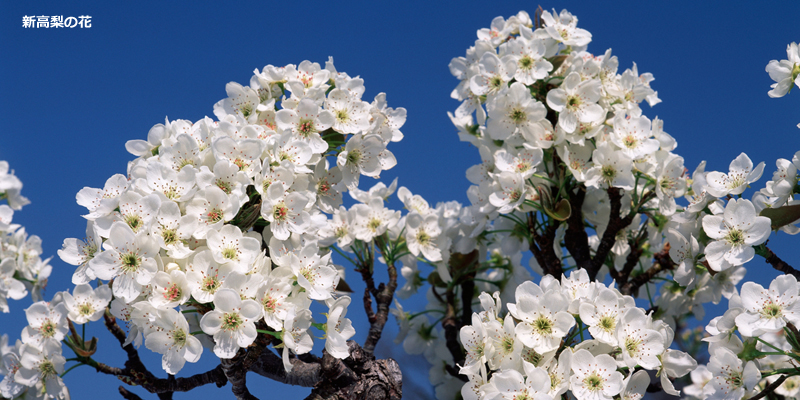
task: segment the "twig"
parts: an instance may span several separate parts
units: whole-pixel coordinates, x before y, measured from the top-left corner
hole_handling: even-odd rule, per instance
[[[766,396],[771,393],[775,390],[787,379],[787,375],[781,375],[778,379],[769,385],[766,386],[765,389],[760,392],[754,396],[749,399],[751,400],[758,400]]]
[[[795,269],[777,256],[773,251],[764,245],[755,248],[757,253],[758,254],[764,257],[766,262],[773,266],[773,268],[788,275],[792,275],[800,281],[800,271]]]

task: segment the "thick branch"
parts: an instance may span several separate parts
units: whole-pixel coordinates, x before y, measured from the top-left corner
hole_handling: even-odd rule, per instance
[[[270,351],[263,351],[257,362],[250,367],[250,370],[260,375],[279,382],[304,387],[313,387],[321,381],[321,363],[308,363],[296,358],[289,359],[293,369],[289,372],[286,372],[281,358]]]
[[[446,313],[442,323],[444,331],[447,347],[453,357],[453,360],[456,365],[463,365],[465,359],[465,355],[459,342],[458,337],[460,330],[460,325],[455,310],[455,296],[452,290],[448,290],[446,297]]]
[[[620,214],[621,206],[622,193],[619,188],[610,187],[607,191],[610,201],[610,211],[608,224],[601,240],[599,244],[590,268],[587,271],[591,281],[595,280],[600,269],[603,265],[616,240],[616,236],[619,232],[630,224],[634,216],[633,211],[622,219]]]
[[[348,341],[350,356],[344,360],[337,360],[324,351],[322,361],[322,380],[307,398],[309,400],[342,400],[346,399],[371,400],[399,400],[402,396],[402,375],[398,365],[393,359],[376,360],[372,354],[365,351],[354,341]]]
[[[233,358],[227,359],[221,359],[221,367],[227,379],[232,385],[232,393],[240,400],[259,400],[248,391],[246,384],[246,369],[242,368],[242,362],[245,356],[245,349],[240,349],[238,353]]]
[[[546,227],[545,232],[541,235],[537,234],[534,223],[534,213],[528,213],[528,226],[533,239],[530,244],[530,249],[533,253],[542,268],[544,273],[552,275],[559,280],[563,272],[561,260],[555,253],[554,244],[555,236],[558,228],[558,224],[551,224]]]
[[[117,376],[127,383],[140,385],[150,392],[165,396],[173,392],[187,392],[201,386],[212,383],[220,387],[227,385],[227,379],[220,364],[212,370],[185,378],[175,378],[171,376],[167,379],[159,379],[149,372],[139,358],[138,352],[131,343],[122,347],[128,355],[124,370],[101,363],[94,364],[96,371]],[[125,341],[125,334],[110,313],[106,312],[104,316],[104,321],[107,328],[118,340],[123,345]]]
[[[592,263],[589,244],[583,217],[582,208],[586,193],[585,186],[580,185],[576,193],[572,195],[570,199],[571,213],[567,221],[568,226],[565,235],[565,244],[567,249],[572,256],[578,268],[586,269],[588,271]]]

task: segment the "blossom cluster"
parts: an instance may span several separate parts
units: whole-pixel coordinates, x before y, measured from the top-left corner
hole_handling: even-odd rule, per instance
[[[28,236],[24,228],[12,222],[14,212],[30,202],[21,195],[22,183],[9,169],[9,163],[0,160],[0,199],[5,199],[8,204],[0,205],[0,310],[9,313],[8,299],[20,300],[30,293],[35,303],[25,311],[30,324],[22,333],[22,339],[11,345],[7,335],[0,336],[0,373],[4,378],[0,383],[0,397],[13,398],[21,394],[29,387],[35,387],[38,394],[46,390],[63,396],[67,394],[58,374],[64,371],[65,358],[61,354],[61,342],[67,329],[66,321],[67,311],[65,307],[50,308],[47,303],[41,301],[42,293],[52,269],[48,259],[42,260],[41,239],[37,236]]]
[[[111,176],[103,189],[85,188],[77,195],[78,203],[88,208],[87,241],[67,240],[60,254],[65,261],[78,267],[72,281],[79,286],[97,278],[113,282],[111,312],[130,325],[128,341],[139,344],[143,337],[148,348],[163,354],[163,367],[170,375],[179,372],[185,361],[196,362],[202,350],[199,340],[190,334],[192,323],[214,338],[214,353],[221,358],[233,358],[239,349],[253,344],[259,330],[282,337],[285,368],[291,370],[290,353],[302,354],[312,350],[310,301],[324,301],[330,307],[326,346],[331,354],[344,359],[348,353],[345,341],[355,333],[344,314],[350,298],[333,296],[341,274],[331,261],[330,252],[321,248],[317,231],[327,223],[326,215],[342,203],[341,192],[356,188],[360,175],[375,176],[397,163],[386,145],[403,137],[398,128],[404,123],[404,110],[387,108],[383,93],[371,104],[360,99],[364,92],[363,80],[337,71],[330,60],[324,69],[317,64],[306,61],[280,68],[269,65],[254,74],[248,87],[232,82],[226,86],[228,97],[213,106],[218,122],[208,118],[193,123],[179,119],[154,126],[145,140],[130,140],[125,147],[139,158],[129,163],[128,174]],[[203,316],[189,322],[184,316],[193,309]],[[335,165],[330,166],[327,158],[335,156]],[[202,310],[213,303],[212,311]]]
[[[197,362],[205,345],[221,358],[231,358],[254,341],[259,333],[280,338],[285,369],[292,370],[292,355],[310,352],[315,342],[309,328],[316,326],[324,332],[326,351],[341,360],[350,354],[346,342],[356,332],[346,314],[350,299],[336,290],[344,271],[334,265],[321,233],[328,224],[326,213],[337,212],[344,191],[356,190],[361,175],[374,177],[397,163],[386,145],[401,139],[406,110],[387,107],[383,92],[371,103],[362,100],[364,80],[336,71],[331,59],[324,68],[312,62],[256,70],[248,87],[232,82],[226,86],[228,97],[213,106],[217,121],[207,117],[194,123],[180,119],[153,126],[146,140],[130,140],[125,148],[138,158],[128,163],[128,174],[109,177],[103,188],[83,188],[75,198],[87,211],[86,239],[67,238],[58,253],[62,260],[77,267],[72,278],[74,291],[57,293],[52,301],[36,303],[27,310],[29,326],[24,330],[21,344],[3,353],[7,358],[2,396],[11,398],[40,381],[46,397],[65,397],[66,390],[59,377],[65,362],[60,345],[69,325],[97,321],[107,312],[128,324],[127,344],[141,345],[162,355],[162,367],[168,374],[177,374],[187,362]],[[310,305],[316,299],[328,308],[326,324],[315,324]],[[26,260],[39,255],[25,249]]]
[[[662,323],[670,329],[688,315],[704,318],[703,304],[736,296],[736,286],[746,274],[743,265],[760,252],[774,227],[794,235],[800,215],[788,213],[778,225],[761,211],[796,204],[798,155],[792,160],[779,159],[773,178],[749,200],[740,198],[743,192],[763,175],[764,163],[755,164],[743,153],[731,162],[728,172],[705,171],[705,161],[689,177],[682,157],[674,153],[678,142],[663,130],[663,120],[643,116],[642,102],[654,106],[660,102],[650,73],[639,74],[636,64],[619,74],[617,58],[608,50],[599,57],[587,51],[592,35],[577,26],[578,19],[564,9],[561,13],[542,11],[533,18],[523,11],[510,18],[496,17],[489,28],[478,30],[478,38],[465,57],[454,58],[449,69],[460,82],[451,96],[462,103],[450,116],[462,140],[477,146],[482,162],[466,171],[472,184],[467,193],[472,205],[458,208],[452,226],[461,233],[450,252],[488,256],[474,276],[480,290],[497,293],[496,313],[509,303],[509,324],[516,333],[535,331],[533,311],[518,312],[519,287],[529,287],[531,275],[522,263],[536,236],[555,229],[552,251],[567,267],[572,260],[564,254],[567,219],[577,212],[569,203],[579,197],[581,226],[588,226],[590,253],[596,255],[611,220],[627,217],[631,222],[614,236],[608,260],[602,264],[596,280],[601,283],[606,275],[624,281],[650,270],[657,271],[633,293],[648,297],[654,313],[635,312],[638,326],[657,331]],[[428,304],[424,312],[412,314],[398,305],[395,311],[407,353],[424,353],[431,364],[431,381],[436,387],[437,398],[448,399],[462,383],[444,368],[453,357],[446,349],[445,333],[427,318],[430,313],[446,313],[448,305],[436,291],[436,280],[429,276]],[[491,328],[473,323],[466,335],[462,329],[461,344],[469,355],[461,371],[472,378],[462,394],[488,398],[514,398],[508,375],[501,378],[502,393],[483,388],[488,375],[481,371],[501,368],[495,353],[484,355],[489,344],[497,351],[498,339],[489,340]],[[579,308],[558,318],[551,313],[546,327],[554,333],[550,339],[527,337],[527,347],[550,352],[574,328]],[[766,69],[777,82],[769,95],[785,94],[797,77],[796,45],[789,45],[789,61],[772,61]],[[608,344],[601,350],[619,363],[625,351],[615,347],[615,329],[605,335],[595,328],[589,330],[593,341]],[[561,296],[542,288],[540,303],[551,312],[563,309]],[[405,266],[406,287],[413,291],[422,284],[418,272]],[[676,374],[662,374],[663,385],[670,394],[678,394],[667,379],[686,374],[691,368]],[[539,256],[527,259],[534,273],[546,276]],[[446,267],[437,266],[438,274],[448,280],[455,267],[452,262]],[[655,369],[664,367],[638,361],[629,366],[629,383],[634,366]],[[674,269],[655,265],[658,254],[675,264]],[[578,399],[593,395],[580,386],[570,389]],[[662,333],[662,350],[668,348],[673,337]],[[537,373],[520,365],[516,365],[516,374]],[[640,373],[637,385],[650,383]],[[657,287],[654,278],[671,281]],[[495,330],[506,328],[502,319]],[[592,347],[594,357],[602,352]]]
[[[480,297],[483,312],[473,314],[472,323],[461,328],[460,339],[467,352],[465,364],[459,370],[471,380],[460,390],[465,399],[482,399],[557,398],[569,390],[578,399],[611,399],[618,395],[624,398],[641,398],[651,382],[646,370],[658,371],[665,393],[678,395],[670,379],[683,376],[695,369],[697,362],[688,353],[670,349],[674,336],[672,328],[636,306],[633,298],[601,283],[591,282],[585,270],[578,270],[559,282],[547,274],[538,285],[529,280],[515,289],[516,303],[507,303],[508,312],[503,315],[498,293],[492,296],[484,292]],[[583,340],[584,334],[591,335],[592,339]]]
[[[49,263],[49,259],[42,259],[41,239],[35,235],[29,236],[24,228],[13,222],[14,211],[19,210],[25,205],[29,203],[28,199],[21,195],[22,183],[18,177],[9,169],[9,164],[5,161],[0,161],[0,200],[6,200],[7,204],[0,205],[0,311],[7,314],[10,310],[8,299],[18,300],[24,298],[29,292],[35,301],[41,300],[41,291],[46,285],[52,269]]]
[[[740,291],[731,297],[728,310],[721,316],[713,318],[705,328],[709,336],[702,340],[708,342],[710,358],[707,365],[701,365],[691,373],[692,385],[686,387],[685,392],[690,398],[709,399],[737,399],[751,397],[779,379],[784,379],[781,383],[774,392],[788,399],[800,398],[800,378],[796,374],[797,352],[800,348],[798,332],[795,326],[800,322],[800,303],[798,299],[799,284],[793,275],[783,275],[774,279],[767,289],[754,282],[744,282]]]

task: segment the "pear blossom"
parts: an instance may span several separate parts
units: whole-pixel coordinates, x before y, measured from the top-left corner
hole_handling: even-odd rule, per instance
[[[325,110],[333,115],[333,128],[338,132],[344,134],[349,134],[366,133],[370,125],[369,103],[362,101],[359,94],[340,88],[335,88],[329,92],[325,102]]]
[[[442,250],[437,244],[441,230],[439,226],[439,219],[434,215],[422,216],[416,213],[411,213],[406,219],[406,238],[408,249],[412,254],[417,255],[421,254],[430,261],[434,262],[442,260]]]
[[[617,371],[616,363],[613,358],[606,354],[601,354],[594,357],[588,350],[582,349],[577,351],[572,355],[571,362],[571,369],[573,374],[570,378],[570,388],[575,396],[578,400],[610,400],[622,391],[623,387],[623,377],[621,373]]]
[[[347,311],[347,307],[351,301],[350,296],[344,296],[334,300],[329,300],[329,308],[328,317],[326,325],[326,337],[325,348],[328,353],[337,358],[344,359],[350,356],[350,352],[346,341],[352,337],[356,332],[352,325],[351,321],[345,317]]]
[[[243,273],[247,271],[253,263],[261,249],[261,241],[252,237],[245,236],[238,227],[231,225],[224,225],[219,231],[211,230],[206,236],[206,243],[215,261],[219,263],[232,263],[233,269]]]
[[[31,305],[25,312],[28,323],[28,326],[22,331],[21,338],[23,343],[30,344],[39,348],[43,348],[48,344],[54,344],[60,349],[59,342],[64,339],[68,331],[67,317],[69,313],[67,307],[64,303],[54,304],[50,304],[43,301],[39,301]]]
[[[296,192],[289,193],[281,183],[274,183],[267,189],[262,201],[261,214],[266,220],[270,222],[270,230],[277,239],[282,240],[286,240],[292,232],[300,233],[307,229],[310,223],[310,214],[304,210],[309,201],[302,193]]]
[[[233,265],[227,263],[223,264],[217,263],[212,256],[211,251],[206,249],[194,255],[187,267],[186,276],[192,296],[198,301],[202,303],[212,302],[216,293],[222,286],[222,284],[233,269]]]
[[[771,231],[771,224],[769,218],[756,215],[752,202],[744,199],[731,199],[725,207],[723,215],[708,215],[703,218],[702,223],[704,231],[712,239],[716,239],[707,245],[705,251],[706,259],[715,271],[727,270],[733,266],[740,265],[750,261],[755,255],[755,251],[752,246],[761,244],[768,238]]]
[[[725,174],[717,171],[708,172],[706,178],[708,185],[707,190],[709,194],[719,198],[729,195],[737,195],[742,193],[750,183],[757,181],[762,175],[764,167],[764,162],[759,163],[754,169],[751,159],[745,153],[741,153],[738,157],[731,162],[729,168],[729,173]]]
[[[569,305],[564,296],[556,289],[544,291],[537,285],[527,281],[517,287],[515,295],[517,303],[508,304],[509,312],[516,318],[523,321],[516,326],[515,332],[522,343],[540,353],[557,349],[560,342],[567,334],[569,330],[575,323],[575,319],[565,310]]]
[[[34,345],[24,343],[20,349],[20,367],[14,375],[15,382],[31,387],[41,382],[44,386],[44,392],[53,397],[59,397],[63,390],[64,384],[60,376],[64,371],[64,366],[66,359],[62,356],[60,345],[56,342],[47,342],[40,348]]]
[[[497,140],[506,140],[513,134],[522,130],[529,130],[538,127],[535,123],[543,119],[547,113],[544,105],[533,99],[528,88],[522,82],[514,82],[507,90],[503,90],[487,102],[487,110],[490,118],[487,127],[490,136]]]
[[[546,99],[548,106],[559,113],[558,126],[568,133],[574,132],[579,123],[596,123],[602,121],[605,117],[605,113],[602,107],[597,104],[601,94],[600,90],[601,84],[599,80],[587,80],[582,82],[579,73],[573,72],[567,76],[561,86],[548,92]]]
[[[214,353],[221,358],[233,358],[241,347],[246,347],[253,343],[257,335],[254,322],[262,315],[261,307],[256,301],[248,299],[242,300],[237,292],[231,289],[223,288],[216,292],[213,299],[215,309],[205,314],[200,321],[200,326],[205,333],[213,336],[216,343]]]
[[[96,256],[93,267],[94,273],[98,278],[106,280],[115,279],[113,290],[114,296],[122,298],[130,302],[143,292],[143,285],[148,285],[158,269],[158,246],[149,236],[142,234],[136,235],[128,225],[122,222],[115,222],[111,227],[108,240],[104,244],[105,250]]]
[[[73,323],[82,324],[91,321],[97,321],[102,317],[105,310],[112,298],[111,290],[107,285],[102,285],[94,289],[88,284],[80,284],[75,287],[72,294],[67,292],[63,292],[64,303],[69,311],[68,317]]]
[[[311,327],[312,322],[311,311],[307,309],[302,309],[298,310],[296,306],[290,308],[284,321],[282,338],[284,343],[284,348],[282,354],[283,365],[286,372],[290,372],[293,366],[289,359],[289,353],[290,351],[296,354],[304,354],[310,351],[313,346],[313,340],[307,330]]]
[[[86,237],[85,241],[79,239],[71,238],[64,239],[62,248],[57,253],[62,260],[69,264],[78,266],[72,277],[72,283],[77,285],[87,283],[96,278],[90,264],[97,252],[101,250],[102,240],[95,226],[94,222],[90,221],[87,225],[86,230]]]
[[[722,347],[717,349],[712,355],[708,365],[708,370],[712,373],[713,378],[709,384],[715,390],[707,398],[712,400],[721,399],[741,399],[748,391],[752,390],[761,379],[761,374],[756,365],[753,361],[748,361],[746,364],[736,356],[734,352],[727,348]]]
[[[516,61],[512,58],[501,59],[492,51],[483,54],[480,58],[478,65],[480,72],[471,77],[469,81],[469,89],[476,95],[495,94],[505,87],[509,81],[513,78],[516,68]]]
[[[545,32],[549,37],[566,45],[575,46],[585,46],[591,41],[592,35],[587,31],[577,27],[578,19],[566,10],[562,10],[560,14],[556,14],[555,10],[551,13],[545,10],[542,13],[541,17],[545,24]]]
[[[283,321],[286,317],[290,308],[294,306],[287,300],[292,291],[292,288],[287,280],[281,277],[277,274],[273,274],[263,282],[258,289],[255,298],[262,305],[264,320],[267,325],[273,329],[278,330],[282,329],[283,325]]]
[[[800,323],[800,302],[798,302],[798,286],[796,278],[791,275],[780,275],[771,282],[769,289],[765,289],[759,284],[752,282],[744,282],[741,291],[741,300],[744,311],[736,317],[736,325],[744,336],[758,336],[766,333],[779,331],[789,322],[795,324]]]
[[[162,354],[162,367],[167,373],[174,375],[178,373],[187,361],[193,363],[198,361],[202,353],[202,344],[191,332],[189,324],[183,314],[173,309],[165,309],[159,311],[155,324],[160,329],[150,332],[145,339],[145,344],[147,348],[158,353]]]
[[[768,91],[768,95],[773,98],[781,97],[785,95],[790,91],[794,84],[800,87],[800,48],[797,43],[793,42],[787,46],[787,60],[771,60],[766,67],[766,71],[776,83],[771,85],[772,90]]]
[[[312,151],[318,154],[323,153],[328,150],[328,145],[319,133],[331,127],[335,123],[334,114],[328,110],[323,110],[311,98],[304,98],[298,104],[297,109],[283,109],[276,112],[276,122],[279,129],[283,131],[288,130],[292,132],[294,138],[308,144]]]

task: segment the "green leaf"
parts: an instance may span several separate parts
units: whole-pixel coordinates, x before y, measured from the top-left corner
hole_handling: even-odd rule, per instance
[[[557,71],[559,68],[561,66],[568,56],[566,55],[561,55],[553,57],[549,60],[553,67],[553,71]]]
[[[340,278],[335,289],[335,291],[353,293],[353,291],[351,288],[343,278]]]
[[[800,203],[795,205],[790,205],[774,208],[766,208],[761,211],[759,215],[769,218],[771,221],[772,230],[776,230],[783,226],[788,225],[800,219]]]
[[[564,221],[568,219],[571,215],[571,205],[567,199],[562,199],[556,204],[555,208],[551,209],[545,208],[545,212],[551,217],[559,221]]]

